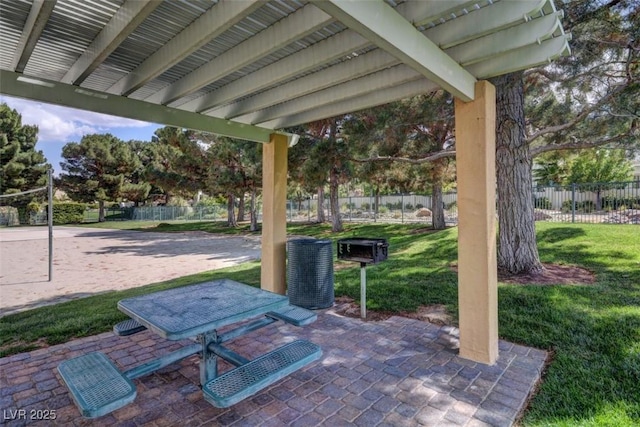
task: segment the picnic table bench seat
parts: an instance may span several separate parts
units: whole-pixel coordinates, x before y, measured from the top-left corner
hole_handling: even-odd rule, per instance
[[[266,313],[266,316],[275,319],[280,320],[295,326],[305,326],[317,320],[317,314],[310,310],[292,305],[285,306],[286,307]]]
[[[226,408],[254,394],[282,378],[312,362],[320,358],[322,354],[320,347],[310,342],[303,340],[299,340],[290,343],[233,369],[206,383],[203,387],[203,393],[206,400],[215,406],[221,408]]]
[[[99,352],[92,352],[64,361],[58,366],[58,370],[82,415],[88,418],[96,418],[120,408],[132,402],[136,396],[136,387],[129,378],[122,374],[107,356]]]
[[[113,328],[114,333],[119,336],[128,336],[146,330],[146,327],[141,324],[133,319],[129,319],[116,324]]]

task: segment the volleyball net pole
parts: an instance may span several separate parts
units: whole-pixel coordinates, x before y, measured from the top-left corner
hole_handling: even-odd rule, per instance
[[[53,278],[53,169],[49,168],[47,173],[48,177],[48,216],[47,214],[48,222],[48,253],[49,257],[48,272],[48,281],[51,282]]]
[[[47,207],[48,240],[48,280],[50,283],[53,279],[53,169],[51,168],[47,170],[47,186],[24,191],[17,193],[13,193],[0,195],[0,200],[10,199],[12,197],[17,197],[39,192],[46,190],[48,202]],[[20,224],[19,218],[17,223]],[[11,220],[7,221],[11,224]]]

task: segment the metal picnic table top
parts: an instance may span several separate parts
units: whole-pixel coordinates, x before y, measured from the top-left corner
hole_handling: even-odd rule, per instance
[[[121,300],[118,304],[118,309],[156,333],[169,340],[177,340],[191,337],[215,330],[221,327],[264,314],[288,305],[289,301],[287,297],[227,279],[222,279],[168,290]]]

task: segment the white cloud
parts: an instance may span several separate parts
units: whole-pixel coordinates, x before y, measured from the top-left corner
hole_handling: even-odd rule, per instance
[[[54,105],[30,101],[9,97],[0,97],[0,102],[5,102],[12,108],[17,110],[22,116],[23,124],[37,125],[39,129],[39,140],[51,142],[68,142],[80,139],[84,135],[94,133],[102,133],[111,132],[115,128],[136,128],[149,126],[150,123],[80,110]]]

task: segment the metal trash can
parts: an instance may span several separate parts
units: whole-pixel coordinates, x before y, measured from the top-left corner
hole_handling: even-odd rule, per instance
[[[291,304],[305,308],[312,309],[328,308],[332,306],[334,301],[333,248],[331,240],[325,240],[301,238],[289,240],[287,244],[287,254],[288,258],[287,269],[287,292]]]

